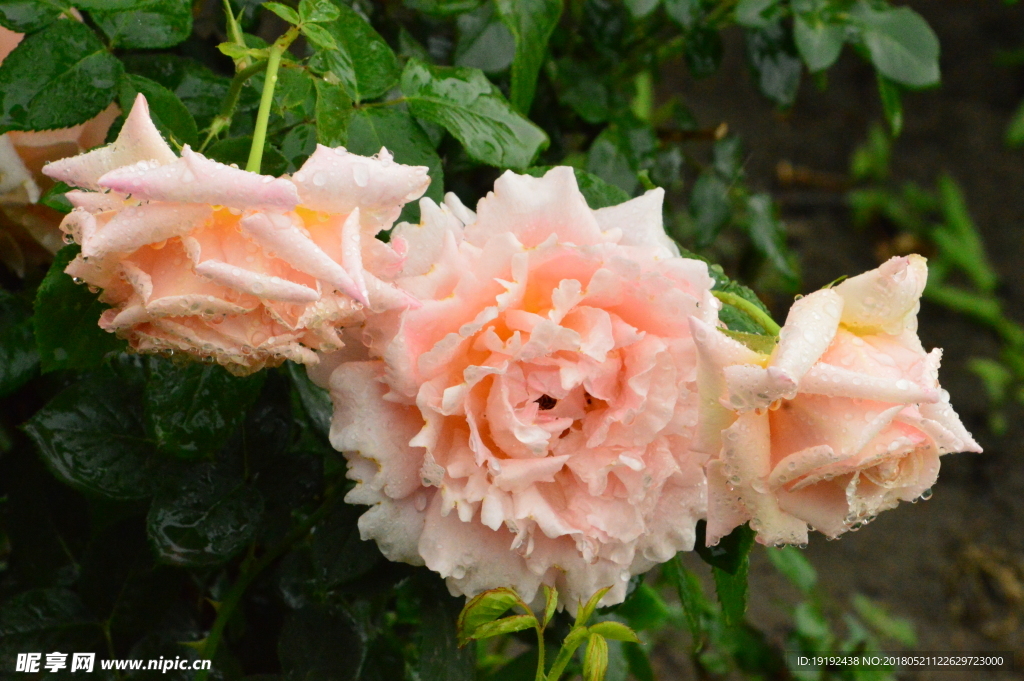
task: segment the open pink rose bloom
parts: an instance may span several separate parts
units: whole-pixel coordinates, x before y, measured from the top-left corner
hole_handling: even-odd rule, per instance
[[[318,361],[314,351],[340,348],[339,328],[362,320],[367,312],[414,305],[416,301],[386,281],[401,270],[404,258],[400,239],[390,246],[373,237],[381,230],[390,228],[405,203],[421,196],[429,181],[425,168],[396,164],[384,149],[378,157],[368,158],[321,146],[292,177],[273,178],[215,162],[185,147],[179,158],[161,137],[150,118],[145,98],[139,95],[115,143],[80,156],[49,164],[45,174],[82,189],[67,194],[75,209],[61,225],[83,247],[80,255],[67,267],[67,273],[103,291],[100,299],[112,306],[99,321],[103,328],[123,336],[139,351],[179,350],[216,360],[235,372],[245,373],[289,359],[306,364]]]
[[[716,325],[719,305],[710,292],[713,282],[703,261],[682,258],[662,228],[662,189],[615,207],[591,210],[578,190],[572,169],[562,166],[537,179],[506,172],[473,214],[450,193],[444,207],[422,200],[422,225],[398,225],[394,234],[408,242],[410,255],[396,283],[423,302],[421,308],[376,315],[364,327],[370,357],[340,364],[328,378],[335,409],[330,441],[349,458],[350,476],[359,483],[346,500],[372,506],[358,522],[364,539],[375,539],[387,558],[424,565],[446,577],[452,592],[471,595],[496,586],[512,586],[529,601],[543,582],[557,586],[563,604],[571,608],[605,586],[613,586],[604,603],[622,601],[629,577],[694,546],[696,521],[705,515],[704,456],[689,449],[697,414],[696,350],[687,320],[692,316]]]
[[[748,519],[760,542],[767,544],[805,544],[809,526],[832,538],[872,520],[880,512],[923,496],[937,479],[940,455],[961,451],[981,451],[949,404],[949,395],[938,386],[941,349],[925,352],[918,337],[916,316],[928,273],[923,257],[896,257],[876,269],[802,298],[793,305],[771,356],[756,353],[700,319],[691,319],[700,352],[701,423],[695,449],[713,457],[707,467],[709,495],[707,540],[712,544]]]

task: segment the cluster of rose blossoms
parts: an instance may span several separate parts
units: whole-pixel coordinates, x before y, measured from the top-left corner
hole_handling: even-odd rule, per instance
[[[385,149],[372,159],[321,146],[293,176],[274,179],[217,163],[185,147],[179,158],[161,138],[140,95],[114,144],[46,166],[45,173],[82,189],[66,195],[75,207],[62,226],[82,247],[66,272],[98,288],[110,308],[99,322],[141,351],[176,350],[213,359],[241,374],[290,359],[307,365],[312,379],[330,390],[335,412],[329,439],[346,456],[355,485],[345,500],[370,507],[359,520],[360,532],[390,559],[425,566],[445,577],[452,593],[469,595],[506,585],[531,601],[542,583],[556,586],[567,608],[610,585],[604,605],[622,601],[629,578],[694,547],[696,522],[706,518],[709,545],[747,521],[764,544],[805,544],[810,527],[833,538],[906,500],[918,499],[935,482],[942,453],[979,450],[937,383],[941,350],[925,352],[916,334],[916,316],[927,273],[923,257],[901,257],[794,303],[771,355],[751,350],[723,328],[706,263],[682,257],[662,228],[662,189],[600,211],[588,208],[570,168],[553,168],[541,179],[505,172],[474,212],[449,193],[442,206],[422,198],[420,224],[394,224],[404,204],[423,195],[427,169],[396,164]],[[387,244],[374,236],[390,228]]]

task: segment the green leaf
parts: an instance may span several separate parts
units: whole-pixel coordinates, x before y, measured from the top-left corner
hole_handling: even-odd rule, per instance
[[[640,641],[636,634],[631,628],[624,624],[611,620],[606,620],[590,626],[589,629],[591,633],[600,635],[607,639],[628,642],[639,643]]]
[[[554,615],[558,604],[558,593],[556,588],[543,583],[542,587],[545,598],[545,605],[542,623],[542,627],[546,627]]]
[[[318,142],[332,148],[346,145],[348,136],[347,131],[349,121],[353,113],[352,101],[343,85],[339,84],[333,84],[321,79],[316,79],[315,84],[317,99],[315,110],[317,138]]]
[[[623,644],[622,650],[627,662],[629,673],[638,681],[657,681],[649,658],[647,652],[641,644]]]
[[[303,165],[310,155],[315,151],[317,142],[317,130],[315,124],[308,123],[295,126],[287,132],[281,142],[280,152],[287,162],[286,172],[293,172]]]
[[[38,32],[26,36],[0,65],[0,133],[12,130],[46,130],[73,126],[85,122],[100,112],[114,99],[122,67],[120,62],[107,51],[91,29],[76,21],[57,21]]]
[[[597,608],[601,600],[611,589],[611,587],[606,587],[601,589],[592,595],[586,604],[582,604],[577,613],[575,623],[577,627],[585,626]]]
[[[41,368],[44,373],[61,369],[85,369],[98,366],[107,355],[125,347],[125,343],[112,334],[102,330],[98,325],[99,317],[106,308],[85,286],[76,285],[71,277],[64,273],[64,269],[78,255],[80,248],[74,244],[61,249],[56,255],[46,276],[37,290],[33,323]]]
[[[872,62],[881,74],[896,82],[912,87],[924,87],[938,84],[940,79],[939,66],[939,42],[931,28],[921,16],[907,7],[903,7],[881,11],[875,9],[865,0],[859,0],[851,12],[860,27],[863,41],[869,52]]]
[[[510,102],[521,113],[528,114],[534,97],[538,75],[545,56],[548,42],[558,22],[562,12],[563,0],[494,0],[497,13],[514,37],[516,47],[511,74]]]
[[[699,650],[704,639],[703,616],[710,608],[699,578],[684,566],[678,554],[663,565],[663,570],[669,582],[674,585],[681,603],[691,637],[694,652]]]
[[[91,15],[101,29],[109,38],[113,46],[128,49],[155,49],[172,47],[186,40],[192,32],[192,16],[191,3],[186,0],[158,0],[154,2],[148,2],[127,11],[113,12],[94,11]]]
[[[1024,102],[1022,102],[1013,115],[1006,131],[1006,144],[1012,147],[1018,147],[1024,144]]]
[[[289,681],[357,681],[366,660],[367,650],[366,634],[350,613],[338,606],[308,605],[287,615],[278,643],[278,652],[284,679]]]
[[[156,495],[147,517],[147,530],[151,542],[161,560],[172,565],[197,568],[212,567],[222,564],[244,549],[255,537],[264,506],[263,498],[257,489],[243,480],[239,474],[228,471],[226,464],[203,463],[189,467],[178,479]]]
[[[783,11],[779,0],[739,0],[736,6],[735,13],[736,21],[739,25],[750,28],[764,28],[777,20]]]
[[[299,4],[299,14],[302,22],[318,23],[332,21],[338,19],[340,15],[340,11],[337,6],[328,0],[302,0]]]
[[[608,668],[608,645],[606,640],[603,636],[596,634],[592,634],[589,639],[584,657],[583,672],[583,677],[584,681],[603,681]]]
[[[559,99],[561,103],[569,106],[587,123],[603,123],[611,117],[609,88],[604,79],[583,62],[566,58],[558,61],[558,81],[560,88]]]
[[[264,2],[261,6],[265,9],[273,13],[288,23],[294,25],[301,23],[301,19],[294,9],[280,3],[274,2]]]
[[[792,546],[786,546],[779,548],[767,548],[768,557],[779,572],[783,575],[807,597],[812,593],[817,583],[817,572],[799,548]]]
[[[802,71],[802,64],[793,41],[793,37],[779,21],[758,29],[749,29],[746,33],[746,44],[748,60],[755,75],[757,85],[760,92],[782,108],[789,108],[795,100],[799,85]]]
[[[414,116],[442,126],[461,142],[470,156],[478,161],[502,168],[525,168],[548,142],[546,134],[531,122],[515,112],[499,91],[479,70],[457,67],[435,67],[411,58],[402,73],[401,86]]]
[[[460,615],[460,599],[451,596],[442,580],[433,573],[417,576],[417,591],[422,594],[420,606],[419,647],[419,658],[418,671],[420,681],[474,681],[476,677],[475,670],[476,652],[472,646],[461,647],[456,625]]]
[[[467,636],[468,640],[483,640],[497,636],[513,633],[527,629],[536,628],[538,624],[535,615],[513,615],[482,624],[477,627],[471,636]]]
[[[195,60],[168,54],[137,54],[124,57],[125,68],[128,72],[145,77],[158,83],[175,94],[193,116],[197,127],[201,130],[207,127],[219,112],[230,86],[230,79],[215,73]],[[259,104],[255,91],[243,91],[239,107],[241,111]]]
[[[126,74],[121,79],[119,101],[122,111],[126,117],[134,105],[136,97],[140,93],[144,95],[148,102],[152,119],[162,134],[180,145],[187,144],[193,146],[198,144],[198,133],[196,123],[190,112],[174,93],[158,83],[142,76]]]
[[[632,16],[639,19],[645,17],[655,10],[662,0],[624,0],[627,8]]]
[[[814,648],[820,651],[827,650],[832,641],[832,634],[830,625],[818,605],[810,601],[806,601],[798,604],[794,611],[793,621],[797,634],[814,644]]]
[[[614,185],[607,183],[599,177],[578,168],[573,168],[578,186],[590,208],[594,210],[623,203],[631,198],[625,191]],[[535,166],[522,171],[528,175],[535,177],[542,177],[554,166]]]
[[[640,630],[655,630],[661,627],[671,614],[668,607],[657,591],[645,584],[640,584],[632,594],[620,605],[614,611],[617,616],[624,618],[633,629]]]
[[[317,51],[309,61],[309,66],[314,72],[322,74],[332,73],[345,87],[350,97],[357,103],[379,97],[389,91],[398,82],[399,68],[396,56],[384,40],[366,20],[341,0],[334,0],[340,16],[335,20],[320,25],[330,34],[337,45],[337,49]]]
[[[698,22],[702,13],[700,0],[663,0],[663,4],[667,15],[685,29],[689,30]]]
[[[321,435],[328,438],[333,415],[333,407],[329,392],[313,383],[304,367],[287,361],[286,368],[294,388],[308,417]]]
[[[459,615],[457,625],[458,637],[460,646],[464,646],[473,639],[479,628],[494,621],[515,605],[520,605],[524,610],[529,611],[516,592],[508,588],[503,587],[484,591],[468,601]]]
[[[15,670],[17,653],[32,652],[43,652],[40,669],[46,661],[45,653],[56,650],[88,650],[99,640],[100,630],[75,593],[65,588],[48,588],[24,592],[6,600],[0,608],[0,662],[5,670]]]
[[[903,126],[903,110],[899,86],[876,71],[879,93],[883,106],[883,110],[891,131],[893,138],[899,136]]]
[[[690,196],[689,211],[694,221],[698,246],[703,247],[712,243],[720,231],[729,221],[731,214],[731,206],[729,198],[729,187],[719,175],[713,172],[707,171],[700,174],[695,182]]]
[[[361,539],[357,521],[365,509],[345,504],[337,504],[323,521],[317,525],[310,538],[310,557],[317,581],[324,591],[328,591],[366,575],[382,560],[382,555],[373,541],[365,541]]]
[[[61,181],[57,181],[48,189],[43,193],[39,200],[39,203],[59,212],[65,214],[69,213],[74,208],[64,195],[73,188]]]
[[[391,107],[376,107],[357,110],[348,122],[348,134],[346,147],[353,153],[370,156],[378,153],[383,146],[393,154],[396,162],[416,166],[426,166],[431,180],[425,195],[439,203],[443,200],[444,186],[443,167],[439,156],[420,126],[407,111]]]
[[[83,492],[115,500],[136,500],[149,497],[156,478],[159,459],[155,444],[147,439],[143,422],[141,386],[126,381],[110,368],[106,368],[72,385],[56,396],[25,425],[25,430],[37,445],[47,466],[59,480]]]
[[[302,29],[302,33],[316,46],[325,50],[339,50],[338,45],[329,30],[316,24],[305,24]]]
[[[795,15],[793,28],[795,45],[808,69],[812,74],[829,68],[839,58],[845,38],[845,31],[842,25],[827,23],[819,16],[812,13]]]
[[[909,620],[891,615],[887,608],[861,594],[853,594],[852,603],[857,614],[881,637],[898,642],[905,646],[911,647],[917,645],[917,639],[913,625]]]
[[[145,411],[148,430],[162,449],[182,458],[194,458],[213,455],[223,447],[244,418],[246,411],[258,397],[265,375],[260,372],[243,378],[234,376],[221,366],[190,361],[183,364],[166,360],[153,361],[145,393]]]
[[[756,249],[764,255],[775,268],[786,278],[794,279],[798,276],[790,263],[785,244],[785,228],[775,217],[775,211],[770,195],[766,194],[755,194],[747,199],[747,230]]]
[[[726,625],[734,627],[740,625],[743,621],[747,605],[749,564],[749,557],[745,555],[735,573],[730,573],[716,567],[712,569],[718,598]]]
[[[697,535],[695,545],[695,550],[704,562],[729,574],[736,574],[741,568],[749,553],[754,542],[754,532],[746,524],[738,526],[728,535],[724,537],[714,546],[706,546],[706,525],[703,521],[697,524]]]
[[[477,8],[483,0],[404,0],[404,4],[409,8],[421,11],[425,13],[440,16],[450,16],[471,11]]]
[[[1,0],[0,5],[0,25],[10,30],[21,33],[31,33],[43,28],[57,20],[62,12],[60,5],[34,0]]]
[[[32,327],[31,306],[17,296],[0,288],[0,397],[4,397],[14,392],[37,373],[39,362],[39,356],[35,346]]]
[[[703,26],[695,26],[687,35],[684,47],[684,57],[691,74],[698,79],[705,78],[714,74],[722,61],[723,47],[719,34],[716,30]]]
[[[605,128],[592,144],[587,155],[587,171],[607,183],[620,188],[628,194],[632,194],[639,183],[637,166],[631,159],[628,147],[628,142],[618,126],[613,125]]]
[[[457,20],[459,38],[456,45],[454,62],[456,66],[478,68],[487,73],[496,73],[508,69],[516,55],[516,42],[509,29],[495,12],[494,3],[485,3],[476,10],[460,15]]]
[[[754,351],[764,355],[771,355],[778,343],[778,337],[771,335],[763,335],[763,329],[761,333],[751,333],[726,329],[719,329],[726,335],[738,341],[747,347]]]
[[[228,165],[234,164],[240,167],[245,167],[252,144],[252,137],[227,138],[217,141],[206,150],[205,155],[209,158]],[[284,173],[288,165],[287,159],[276,149],[268,143],[264,148],[261,167],[261,173],[277,176]]]

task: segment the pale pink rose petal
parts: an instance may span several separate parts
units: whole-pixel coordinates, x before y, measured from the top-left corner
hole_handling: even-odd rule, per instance
[[[785,386],[786,392],[779,395],[791,398],[795,393],[796,385],[829,347],[836,333],[845,301],[833,289],[823,289],[797,300],[791,307],[785,324],[780,332],[778,344],[771,358],[770,367],[780,372],[774,382]]]
[[[938,388],[923,387],[905,377],[896,379],[875,376],[850,370],[824,363],[818,363],[804,376],[799,385],[799,391],[803,393],[860,399],[869,399],[887,402],[908,404],[915,403],[933,403],[941,400]]]
[[[73,186],[99,191],[103,189],[99,184],[99,179],[110,171],[144,161],[159,165],[174,163],[177,157],[158,132],[150,117],[148,104],[144,96],[139,94],[116,140],[111,144],[80,155],[53,162],[42,168],[45,175]]]
[[[665,257],[679,256],[679,249],[675,242],[666,234],[663,224],[663,211],[664,191],[661,187],[646,192],[641,196],[618,205],[599,209],[593,212],[602,232],[617,230],[621,231],[620,245],[662,249],[665,253]]]
[[[97,182],[100,187],[146,199],[158,201],[219,205],[244,210],[267,210],[288,211],[296,207],[300,201],[295,185],[288,180],[255,174],[210,160],[186,146],[182,151],[182,157],[159,165],[143,162],[114,169],[102,176]]]
[[[866,332],[882,331],[889,334],[898,334],[906,328],[916,331],[916,316],[919,305],[919,300],[927,281],[927,267],[925,258],[915,255],[894,257],[876,269],[846,280],[833,289],[845,302],[842,319],[844,325],[856,330]]]
[[[72,190],[64,194],[73,207],[82,209],[91,213],[99,213],[123,209],[125,205],[124,197],[117,194],[100,192]]]
[[[293,303],[308,303],[320,300],[320,294],[315,290],[279,277],[250,271],[229,263],[210,259],[195,265],[196,273],[231,288],[271,300]]]
[[[201,227],[212,215],[212,209],[208,205],[192,204],[149,203],[138,206],[129,206],[118,212],[89,238],[84,241],[82,253],[86,257],[104,258],[114,253],[131,253],[144,246],[161,242],[171,238],[185,235]]]

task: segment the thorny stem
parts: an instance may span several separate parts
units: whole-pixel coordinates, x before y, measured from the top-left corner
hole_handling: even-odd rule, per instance
[[[734,306],[743,312],[760,325],[765,331],[774,336],[778,336],[781,327],[763,310],[753,303],[735,294],[723,291],[712,291],[713,295],[724,303]]]
[[[545,681],[545,652],[544,629],[539,620],[536,629],[538,640],[538,658],[537,669],[535,677],[535,681]]]
[[[233,79],[219,114],[212,120],[207,136],[198,150],[202,153],[214,138],[230,125],[242,90],[245,84],[251,77],[267,68],[268,61],[261,61],[256,64],[248,66],[237,73]]]
[[[337,500],[334,487],[329,487],[321,506],[287,535],[281,543],[269,550],[253,563],[248,557],[243,565],[242,573],[222,601],[217,611],[217,616],[201,648],[201,658],[206,659],[213,659],[227,624],[230,620],[247,588],[260,573],[270,565],[294,544],[306,537],[312,528],[325,518]],[[210,670],[205,668],[197,673],[196,681],[207,681]]]
[[[283,54],[298,35],[298,27],[292,27],[269,48],[269,54],[266,67],[267,71],[260,106],[257,117],[250,154],[246,168],[250,172],[259,173],[261,165],[271,107],[273,100],[273,96],[277,81],[277,75]]]

